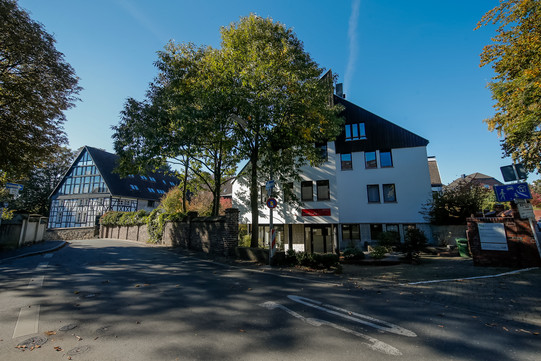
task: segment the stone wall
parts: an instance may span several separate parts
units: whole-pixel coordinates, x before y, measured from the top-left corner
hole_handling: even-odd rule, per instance
[[[43,239],[47,241],[48,240],[65,240],[88,239],[92,239],[97,238],[96,230],[95,227],[82,227],[80,228],[65,228],[47,229],[44,234]]]
[[[141,225],[139,226],[100,226],[100,231],[99,238],[123,239],[146,243],[150,239],[147,228],[147,225]]]
[[[226,216],[214,217],[197,217],[193,214],[189,214],[188,218],[184,221],[180,222],[168,222],[165,224],[164,231],[160,244],[173,247],[177,247],[214,254],[228,256],[233,256],[237,245],[238,233],[238,219],[239,211],[236,209],[226,209]],[[100,233],[100,238],[124,239],[141,242],[148,242],[150,238],[146,224],[141,226],[101,226]]]

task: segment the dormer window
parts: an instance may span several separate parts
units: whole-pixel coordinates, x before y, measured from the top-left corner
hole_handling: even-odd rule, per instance
[[[366,139],[365,124],[363,123],[355,123],[353,124],[346,124],[345,127],[345,140],[347,141],[362,140]]]

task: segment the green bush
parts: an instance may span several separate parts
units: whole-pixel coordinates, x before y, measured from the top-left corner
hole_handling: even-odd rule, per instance
[[[118,220],[118,225],[125,226],[137,226],[141,225],[146,224],[147,220],[148,214],[145,210],[138,210],[140,211],[132,212],[123,212],[123,213]]]
[[[295,254],[297,261],[299,265],[316,269],[329,269],[338,265],[339,263],[339,259],[338,255],[332,254],[306,253],[308,252],[297,252]]]
[[[345,260],[362,260],[366,257],[363,251],[355,247],[352,248],[347,248],[343,251],[342,255],[343,255]]]
[[[124,213],[125,212],[112,211],[108,211],[100,217],[100,224],[106,226],[116,226],[120,225],[119,220],[120,222],[120,219]]]
[[[145,210],[141,210],[134,212],[126,212],[110,211],[106,213],[100,217],[100,224],[106,226],[133,226],[146,224],[147,220],[148,214]]]
[[[243,235],[238,242],[238,246],[241,247],[250,247],[251,241],[251,235],[247,234]]]
[[[165,211],[162,208],[158,207],[151,212],[148,217],[147,225],[151,243],[157,243],[161,241],[163,233],[167,219],[168,214],[163,212]]]
[[[392,232],[389,231],[385,232],[380,232],[378,236],[377,245],[385,247],[387,249],[387,253],[392,251],[394,247],[398,247],[400,244],[400,237],[398,233],[396,232]]]
[[[289,249],[285,254],[285,265],[293,266],[297,264],[297,259],[295,250],[291,249]]]
[[[187,215],[181,212],[173,213],[171,214],[166,212],[166,221],[176,222],[180,222],[185,220],[187,216]]]
[[[379,246],[375,246],[370,254],[373,259],[380,259],[384,258],[386,253],[387,253],[387,248],[383,246],[377,245]]]
[[[406,254],[406,260],[407,260],[413,263],[418,263],[420,259],[419,253],[426,247],[427,239],[426,235],[421,230],[414,228],[408,228],[405,235],[404,251]]]
[[[286,267],[298,265],[297,264],[296,252],[293,250],[289,250],[287,252],[279,251],[278,251],[274,254],[273,261],[273,265],[280,266],[286,266]]]

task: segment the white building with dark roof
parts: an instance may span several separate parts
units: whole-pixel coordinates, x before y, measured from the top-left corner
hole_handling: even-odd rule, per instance
[[[92,147],[84,146],[70,168],[51,194],[51,205],[48,228],[90,227],[95,225],[96,219],[109,210],[122,211],[152,210],[158,205],[161,197],[171,188],[178,185],[178,178],[160,173],[150,173],[146,175],[133,175],[123,178],[114,172],[118,159],[117,155]]]
[[[376,241],[380,232],[386,231],[395,232],[403,241],[406,228],[413,227],[421,229],[430,237],[430,227],[420,212],[432,195],[430,174],[427,159],[427,140],[360,107],[334,94],[334,102],[344,105],[343,116],[345,120],[343,131],[336,139],[322,146],[327,160],[318,167],[305,166],[301,168],[301,181],[286,185],[278,184],[275,192],[278,204],[274,211],[274,224],[276,228],[276,238],[280,248],[311,252],[332,252],[353,245],[363,247]],[[249,190],[241,175],[233,184],[233,206],[240,209],[241,223],[250,224]],[[261,197],[259,238],[268,244],[269,210],[265,204],[266,197],[264,184],[261,184]],[[291,186],[303,203],[298,207],[285,205],[283,188]]]

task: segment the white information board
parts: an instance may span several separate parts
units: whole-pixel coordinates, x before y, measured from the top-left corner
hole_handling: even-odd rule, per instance
[[[525,219],[531,219],[535,220],[535,216],[534,211],[532,204],[528,202],[525,200],[516,200],[517,207],[519,212],[520,218]]]
[[[503,223],[478,223],[478,227],[482,251],[483,250],[508,251],[508,247],[507,240]]]

